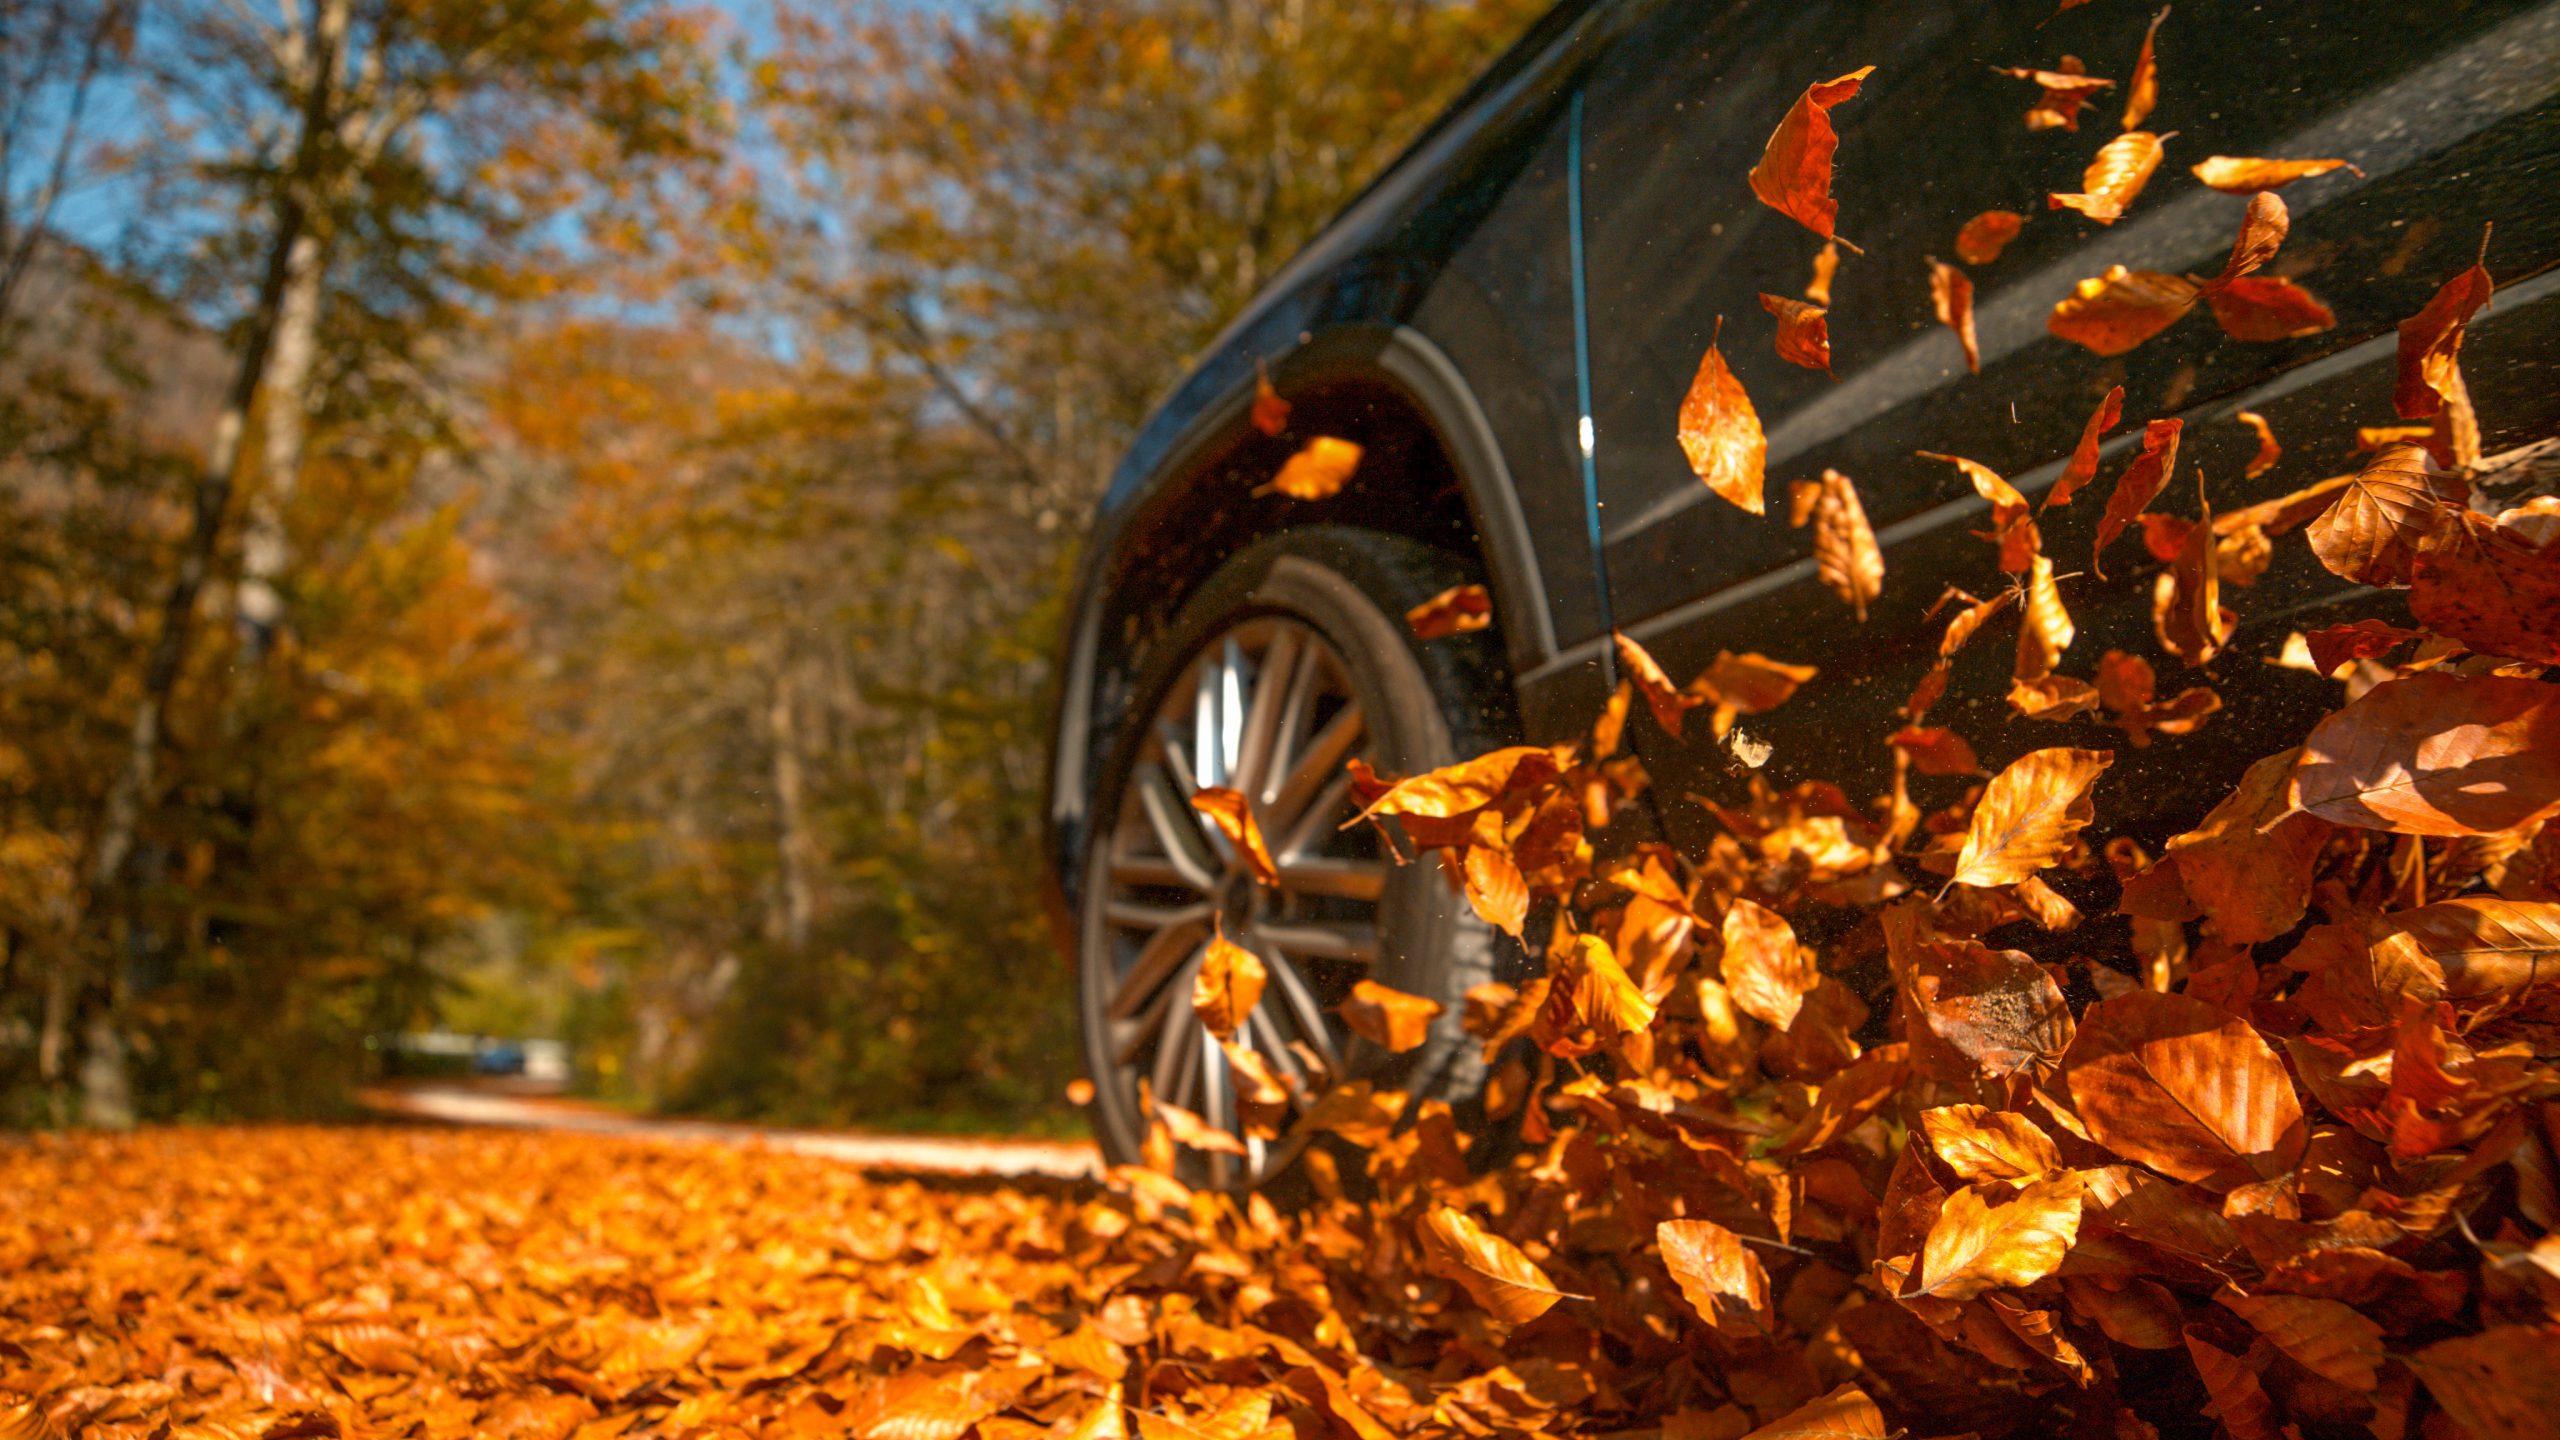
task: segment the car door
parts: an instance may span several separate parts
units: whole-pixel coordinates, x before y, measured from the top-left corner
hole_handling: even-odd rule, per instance
[[[2008,709],[2009,621],[1974,643],[1929,719],[1964,733],[1992,770],[2025,750],[2057,744],[2124,747],[2104,800],[2154,835],[2181,826],[2225,790],[2247,759],[2282,747],[2339,700],[2336,683],[2270,665],[2288,636],[2384,602],[2335,583],[2294,536],[2256,585],[2224,593],[2243,627],[2209,668],[2185,671],[2151,634],[2152,561],[2136,532],[2092,564],[2093,523],[2145,420],[2184,421],[2178,470],[2154,508],[2195,516],[2200,484],[2222,512],[2356,468],[2356,428],[2393,423],[2394,326],[2473,260],[2494,220],[2488,263],[2503,289],[2463,353],[2489,452],[2560,433],[2560,334],[2549,271],[2560,245],[2560,4],[2472,3],[2377,7],[2180,5],[2158,25],[2159,102],[2143,128],[2169,133],[2167,161],[2115,225],[2046,206],[2121,128],[2126,84],[2154,12],[2125,2],[2056,11],[2046,0],[1903,0],[1873,5],[1662,0],[1589,77],[1584,152],[1594,428],[1609,615],[1683,680],[1727,648],[1820,667],[1818,677],[1780,710],[1742,723],[1775,748],[1763,774],[1777,783],[1836,780],[1861,799],[1890,783],[1885,737],[1937,652],[1931,603],[1951,583],[1988,597],[2004,583],[1968,481],[1925,450],[1977,459],[2039,497],[2109,387],[2125,388],[2124,417],[2093,490],[2041,522],[2080,634],[2060,669],[2086,679],[2109,648],[2146,658],[2167,690],[2211,685],[2226,705],[2192,738],[2135,749],[2095,716],[2063,724],[2020,719]],[[2361,166],[2286,186],[2292,234],[2270,271],[2306,286],[2336,317],[2316,334],[2259,344],[2227,337],[2203,307],[2128,354],[2105,358],[2046,333],[2054,302],[2110,265],[2214,274],[2247,202],[2203,187],[2188,167],[2210,155],[2348,159]],[[1745,181],[1772,129],[1806,85],[1874,65],[1859,95],[1836,107],[1838,231],[1865,251],[1840,257],[1829,316],[1832,375],[1780,361],[1759,296],[1803,293],[1820,240],[1752,196]],[[1679,401],[1721,319],[1721,348],[1767,429],[1769,516],[1745,514],[1699,485],[1674,438]],[[1887,552],[1883,591],[1863,623],[1814,578],[1808,532],[1787,527],[1786,486],[1832,469],[1852,476]],[[1969,217],[2000,208],[2027,221],[1996,262],[1966,266],[1975,289],[1981,373],[1932,313],[1927,256],[1955,262],[1954,236]],[[1675,836],[1713,822],[1682,794],[1737,800],[1745,766],[1702,736],[1676,745],[1645,724],[1642,744]],[[2115,81],[2066,128],[2029,129],[2024,116],[2040,89],[1996,67],[2063,68],[2068,54]],[[2286,451],[2272,471],[2243,477],[2258,442],[2239,410],[2264,415]],[[1557,662],[1589,663],[1598,643]]]

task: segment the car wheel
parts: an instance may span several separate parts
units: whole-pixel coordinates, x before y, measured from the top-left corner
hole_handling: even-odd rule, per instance
[[[1078,997],[1097,1134],[1113,1163],[1136,1161],[1148,1129],[1144,1096],[1195,1113],[1235,1145],[1179,1149],[1180,1174],[1194,1183],[1225,1187],[1259,1184],[1288,1168],[1304,1141],[1289,1134],[1294,1114],[1337,1084],[1363,1079],[1472,1110],[1485,1075],[1477,1044],[1459,1026],[1464,991],[1493,977],[1502,937],[1477,918],[1434,863],[1398,865],[1375,827],[1345,824],[1356,812],[1346,763],[1357,756],[1383,774],[1417,774],[1504,743],[1512,729],[1498,650],[1487,633],[1421,642],[1410,636],[1403,612],[1469,575],[1455,558],[1402,538],[1332,526],[1271,536],[1229,562],[1185,604],[1143,661],[1092,812],[1098,818],[1081,893]],[[1281,1139],[1252,1134],[1238,1106],[1236,1065],[1192,1012],[1192,985],[1214,934],[1255,953],[1269,973],[1262,999],[1234,1039],[1296,1094],[1276,1119]],[[1398,1056],[1351,1033],[1334,1010],[1364,978],[1444,1005],[1423,1046]],[[1277,885],[1257,884],[1225,837],[1190,805],[1194,790],[1216,785],[1245,793],[1280,874]]]

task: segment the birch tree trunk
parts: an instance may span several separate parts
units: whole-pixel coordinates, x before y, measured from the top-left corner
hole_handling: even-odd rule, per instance
[[[776,810],[780,889],[779,929],[784,942],[795,951],[806,947],[814,919],[816,848],[806,813],[806,787],[798,728],[798,668],[787,662],[776,673],[768,713]]]

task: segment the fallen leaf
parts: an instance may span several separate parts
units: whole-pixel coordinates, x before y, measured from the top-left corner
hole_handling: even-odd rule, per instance
[[[1979,373],[1980,363],[1973,313],[1973,286],[1961,270],[1926,256],[1930,271],[1930,287],[1933,307],[1939,322],[1955,332],[1965,357],[1969,373]]]
[[[1279,884],[1279,876],[1276,864],[1269,852],[1247,799],[1242,793],[1226,787],[1205,787],[1194,792],[1191,802],[1194,808],[1210,819],[1218,830],[1234,847],[1258,882],[1267,885]]]
[[[2321,175],[2344,167],[2361,177],[2362,171],[2345,160],[2330,159],[2299,161],[2221,156],[2212,156],[2190,168],[2207,187],[2231,194],[2250,194],[2277,189],[2296,180]]]
[[[2471,677],[2434,671],[2383,682],[2312,728],[2292,780],[2291,805],[2337,824],[2423,835],[2457,836],[2509,830],[2560,812],[2560,685],[2496,676]]]
[[[2255,411],[2242,410],[2235,413],[2234,419],[2250,427],[2258,437],[2258,449],[2244,467],[2244,479],[2253,479],[2269,471],[2280,461],[2283,451],[2268,421]]]
[[[1783,1032],[1793,1026],[1805,998],[1821,981],[1814,952],[1799,943],[1792,928],[1784,918],[1746,898],[1736,898],[1722,920],[1722,977],[1737,1009]]]
[[[1837,202],[1830,196],[1838,138],[1828,114],[1831,108],[1855,96],[1862,82],[1875,68],[1870,65],[1807,88],[1776,127],[1748,178],[1751,189],[1762,202],[1793,219],[1827,241],[1836,239]]]
[[[2518,530],[2468,509],[2439,509],[2432,528],[2418,543],[2411,573],[2410,613],[2422,624],[2479,652],[2539,664],[2560,664],[2560,540],[2534,541]]]
[[[2405,419],[2432,417],[2443,409],[2458,380],[2458,358],[2470,318],[2491,302],[2495,286],[2483,263],[2477,262],[2442,286],[2419,313],[2401,322],[2398,328],[2398,365],[2394,391],[2394,410]],[[2484,258],[2489,236],[2484,229],[2481,248]]]
[[[1814,525],[1813,541],[1818,577],[1825,588],[1853,607],[1862,623],[1866,618],[1868,606],[1881,593],[1885,562],[1853,482],[1839,471],[1826,469],[1820,481],[1791,484],[1791,524],[1801,526],[1809,519]]]
[[[1411,633],[1418,639],[1426,641],[1486,630],[1492,625],[1492,601],[1486,586],[1471,583],[1451,587],[1410,609],[1405,616]]]
[[[2352,1391],[2369,1392],[2377,1387],[2379,1370],[2386,1358],[2381,1325],[2339,1301],[2297,1295],[2275,1294],[2252,1295],[2228,1286],[2214,1298],[2244,1320],[2280,1352],[2314,1374]]]
[[[2182,428],[2180,419],[2153,420],[2146,424],[2141,449],[2117,480],[2101,518],[2093,551],[2093,568],[2103,580],[2103,556],[2106,549],[2158,495],[2174,469]]]
[[[2468,1440],[2535,1440],[2548,1435],[2553,1416],[2560,1413],[2560,1367],[2551,1363],[2555,1345],[2560,1343],[2560,1325],[2496,1325],[2477,1333],[2440,1340],[2403,1359]]]
[[[1425,1216],[1422,1231],[1425,1252],[1435,1271],[1458,1282],[1483,1309],[1500,1321],[1514,1325],[1534,1320],[1562,1299],[1588,1299],[1558,1290],[1543,1271],[1508,1240],[1488,1232],[1463,1212],[1442,1205]]]
[[[2469,895],[2387,915],[2376,922],[2377,941],[2394,934],[2408,935],[2437,970],[2443,998],[2462,1000],[2517,993],[2560,976],[2560,903],[2512,901],[2498,896]]]
[[[2016,67],[1995,67],[1995,72],[2037,84],[2041,93],[2024,117],[2029,131],[2060,129],[2076,131],[2079,111],[2100,91],[2112,87],[2115,81],[2087,75],[2082,62],[2075,56],[2065,55],[2052,70]]]
[[[1754,515],[1766,513],[1763,498],[1766,439],[1749,398],[1726,364],[1712,339],[1678,413],[1678,439],[1693,471],[1718,496]]]
[[[1249,418],[1254,428],[1266,436],[1276,438],[1284,434],[1293,406],[1273,388],[1265,371],[1258,364],[1255,395],[1250,407]]]
[[[2072,293],[2057,302],[2047,321],[2047,331],[2105,358],[2129,352],[2176,322],[2192,308],[2201,293],[2197,283],[2180,276],[2112,265],[2100,276],[2077,281]]]
[[[2304,1144],[2304,1116],[2283,1063],[2246,1020],[2197,999],[2137,990],[2096,1003],[2084,1016],[2061,1066],[2075,1112],[2098,1144],[2180,1180],[2206,1180],[2238,1161],[2272,1153],[2285,1162]]]
[[[1979,887],[2012,884],[2053,863],[2094,815],[2088,789],[2112,763],[2113,756],[2103,751],[2050,748],[2030,752],[2013,762],[1991,780],[1970,819],[1951,882]]]
[[[1320,501],[1338,494],[1352,477],[1364,452],[1360,444],[1330,436],[1315,436],[1289,458],[1263,491],[1274,491],[1301,501]]]
[[[1213,934],[1194,979],[1191,1002],[1195,1014],[1212,1034],[1230,1040],[1259,1005],[1269,972],[1258,955],[1227,940],[1222,932]]]
[[[2075,1028],[2065,997],[2049,972],[2024,953],[1967,942],[1930,945],[1913,962],[1905,986],[1931,1037],[1962,1059],[1974,1075],[2000,1079],[2050,1065],[2070,1044]]]
[[[2164,136],[2130,129],[2104,145],[2084,172],[2082,192],[2048,194],[2049,209],[2071,208],[2102,224],[2113,224],[2139,194],[2162,161]]]
[[[1918,1293],[1946,1300],[1969,1300],[1997,1287],[2024,1287],[2055,1273],[2075,1241],[2081,1217],[2082,1185],[2074,1174],[2025,1184],[2011,1200],[1988,1204],[1980,1190],[1971,1187],[1951,1192],[1927,1237],[1921,1257]]]
[[[1336,1009],[1352,1032],[1395,1054],[1416,1049],[1428,1040],[1431,1024],[1445,1009],[1435,1000],[1403,992],[1365,978],[1354,985],[1351,992]]]
[[[1820,306],[1762,292],[1759,297],[1762,307],[1778,320],[1774,346],[1780,358],[1790,363],[1830,374],[1831,362],[1826,310]]]
[[[1689,1304],[1712,1328],[1762,1334],[1771,1328],[1768,1281],[1764,1268],[1734,1232],[1706,1220],[1668,1220],[1658,1223],[1655,1236],[1667,1269]]]
[[[2155,48],[2157,33],[2170,12],[2170,7],[2164,6],[2153,18],[2146,32],[2128,85],[2127,100],[2121,123],[2124,130],[2133,131],[2151,114],[2157,103],[2159,86]]]
[[[1996,262],[2005,248],[2021,231],[2028,217],[2018,212],[2003,210],[1988,210],[1976,215],[1961,228],[1954,241],[1954,251],[1965,264],[1981,266]]]
[[[2193,1325],[2183,1331],[2184,1344],[2209,1397],[2204,1410],[2220,1423],[2220,1431],[2232,1440],[2287,1440],[2274,1421],[2273,1405],[2256,1374],[2242,1358],[2226,1352],[2202,1337]]]
[[[1923,1110],[1919,1118],[1928,1142],[1941,1161],[1968,1183],[1987,1181],[2034,1181],[2065,1167],[2052,1138],[2026,1116],[1973,1104],[1955,1104]]]
[[[2277,938],[2292,929],[2306,911],[2319,852],[2331,831],[2319,818],[2290,811],[2290,787],[2298,752],[2286,751],[2254,761],[2236,787],[2195,828],[2171,839],[2165,849],[2185,895],[2211,923],[2217,936],[2232,943],[2249,944]]]
[[[2315,555],[2333,574],[2361,585],[2406,586],[2412,583],[2418,549],[2444,512],[2461,501],[2460,481],[2436,474],[2422,446],[2398,442],[2379,451],[2343,488],[2309,527],[2308,540]]]

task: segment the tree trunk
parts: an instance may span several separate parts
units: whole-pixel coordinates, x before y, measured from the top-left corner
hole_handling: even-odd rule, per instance
[[[289,249],[272,353],[264,386],[262,483],[250,496],[243,535],[237,610],[242,646],[239,669],[252,678],[262,666],[285,615],[278,586],[290,558],[284,520],[295,492],[307,442],[310,376],[315,361],[325,268],[325,249],[321,237],[306,228]]]
[[[798,731],[798,671],[788,662],[776,672],[768,714],[772,753],[772,778],[775,794],[780,887],[779,929],[786,944],[795,951],[807,946],[814,916],[816,849],[806,815],[805,780]]]

